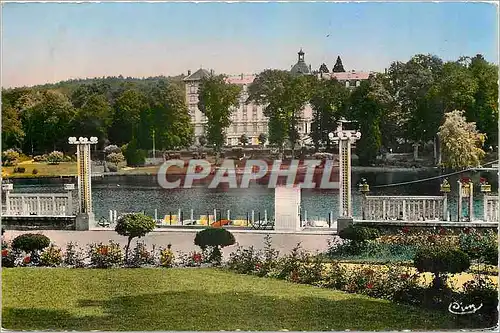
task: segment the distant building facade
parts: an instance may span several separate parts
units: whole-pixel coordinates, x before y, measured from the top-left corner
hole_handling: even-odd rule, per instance
[[[232,123],[226,131],[227,146],[236,146],[240,144],[240,139],[243,134],[247,135],[249,145],[256,145],[260,144],[258,138],[261,133],[268,133],[268,119],[263,112],[264,106],[252,102],[248,104],[245,103],[248,97],[248,87],[255,79],[256,75],[241,74],[239,75],[228,76],[227,83],[236,84],[242,87],[242,91],[239,100],[239,105],[233,109],[232,116]],[[319,71],[312,71],[311,66],[306,64],[305,59],[305,54],[301,49],[298,53],[298,60],[296,64],[292,66],[290,72],[295,75],[316,75],[321,79],[335,78],[349,87],[359,86],[360,82],[367,79],[371,73],[365,72],[342,72],[343,66],[340,57],[337,58],[337,62],[333,67],[338,72],[329,72],[325,64],[322,64]],[[188,107],[191,119],[195,129],[196,144],[198,144],[198,138],[204,134],[204,130],[207,120],[203,114],[198,108],[198,91],[199,85],[202,79],[209,76],[214,73],[202,68],[192,73],[188,70],[188,76],[184,79],[186,92],[186,103]],[[303,108],[298,128],[303,143],[310,141],[308,137],[311,129],[311,125],[313,118],[313,110],[309,104]]]

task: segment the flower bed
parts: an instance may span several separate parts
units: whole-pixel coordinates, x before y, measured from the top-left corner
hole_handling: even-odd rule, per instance
[[[458,303],[482,305],[481,309],[473,315],[465,316],[457,315],[457,320],[464,322],[465,327],[493,327],[498,318],[497,305],[497,288],[488,276],[477,274],[460,289],[454,288],[452,284],[436,287],[428,281],[422,281],[423,274],[412,267],[390,264],[380,266],[376,269],[360,265],[348,265],[335,261],[326,266],[320,256],[302,251],[298,245],[289,255],[280,256],[272,247],[268,236],[264,250],[258,251],[253,248],[238,248],[230,257],[226,265],[227,269],[238,273],[285,280],[291,282],[311,285],[339,290],[350,293],[357,293],[401,303],[439,310],[448,312],[450,304]],[[441,279],[446,280],[450,275],[444,270],[440,275]],[[464,252],[452,247],[443,246],[443,250]],[[432,239],[434,246],[440,243],[438,239]],[[453,265],[454,258],[450,261]]]

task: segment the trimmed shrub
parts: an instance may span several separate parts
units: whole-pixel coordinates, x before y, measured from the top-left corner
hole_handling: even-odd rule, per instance
[[[33,162],[45,162],[47,158],[47,156],[45,153],[44,155],[40,155],[34,156],[33,160],[35,161]]]
[[[38,171],[35,167],[32,171],[33,176],[34,175],[38,174]]]
[[[20,167],[18,166],[14,168],[13,172],[16,173],[24,173],[26,171],[25,167]]]
[[[23,234],[16,237],[12,242],[12,248],[17,249],[23,251],[27,253],[31,253],[35,251],[40,251],[44,249],[50,245],[50,239],[44,235],[40,234],[33,234],[29,233],[27,234]]]
[[[235,239],[233,234],[227,230],[222,228],[207,228],[198,232],[195,237],[194,244],[198,246],[203,250],[205,250],[208,248],[212,248],[212,252],[209,258],[210,262],[217,264],[220,264],[222,256],[220,250],[220,249],[224,247],[233,245],[235,243]]]
[[[135,140],[132,140],[131,142],[127,144],[125,148],[125,152],[123,154],[125,157],[128,166],[143,166],[145,163],[146,156],[146,152],[145,151],[138,148]]]
[[[15,166],[19,162],[20,154],[16,151],[13,149],[8,149],[2,153],[2,164],[5,166]]]
[[[116,154],[121,153],[122,153],[122,149],[116,145],[109,145],[104,148],[104,153],[107,155],[114,153]]]
[[[453,274],[462,272],[466,270],[470,267],[470,259],[468,255],[461,250],[448,247],[436,246],[431,246],[431,247],[419,249],[415,255],[414,261],[414,265],[419,272],[429,272],[434,273],[433,288],[438,289],[446,288],[445,282],[446,277],[441,274],[445,273],[449,273]]]
[[[61,152],[57,151],[53,151],[48,155],[46,160],[48,164],[56,165],[64,161],[64,154]]]
[[[107,167],[110,173],[111,172],[117,172],[118,170],[118,166],[115,164],[108,163],[107,166]]]
[[[117,165],[120,163],[125,161],[125,159],[124,155],[121,152],[117,153],[111,153],[105,157],[107,161]]]
[[[375,228],[365,227],[357,225],[351,225],[346,228],[340,231],[338,236],[343,239],[347,239],[356,242],[363,242],[375,239],[379,237],[380,235],[379,231]]]
[[[128,237],[128,240],[125,252],[125,262],[128,262],[128,254],[130,246],[132,239],[137,237],[139,238],[144,236],[148,233],[154,230],[156,223],[152,217],[145,215],[141,213],[132,213],[130,214],[126,214],[119,217],[116,224],[115,231],[120,235]]]

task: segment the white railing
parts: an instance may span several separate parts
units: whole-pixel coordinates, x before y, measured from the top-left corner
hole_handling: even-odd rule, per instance
[[[499,200],[498,196],[485,195],[483,199],[484,209],[484,220],[487,222],[499,222]]]
[[[49,194],[45,193],[41,194],[25,193],[8,193],[6,196],[6,201],[4,214],[8,216],[28,216],[32,215],[39,216],[70,216],[74,215],[71,195],[64,193],[55,193]]]
[[[362,220],[375,220],[379,221],[390,220],[415,221],[446,221],[448,216],[447,211],[447,198],[444,196],[410,196],[406,197],[400,196],[365,196],[362,202]]]

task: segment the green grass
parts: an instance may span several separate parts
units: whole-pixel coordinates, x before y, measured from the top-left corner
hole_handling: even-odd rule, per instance
[[[455,328],[456,322],[445,313],[433,312],[362,296],[281,281],[236,274],[212,269],[116,269],[106,270],[50,268],[15,268],[2,270],[2,326],[7,329],[24,330],[128,330],[282,330],[393,330],[410,329],[429,330]]]

